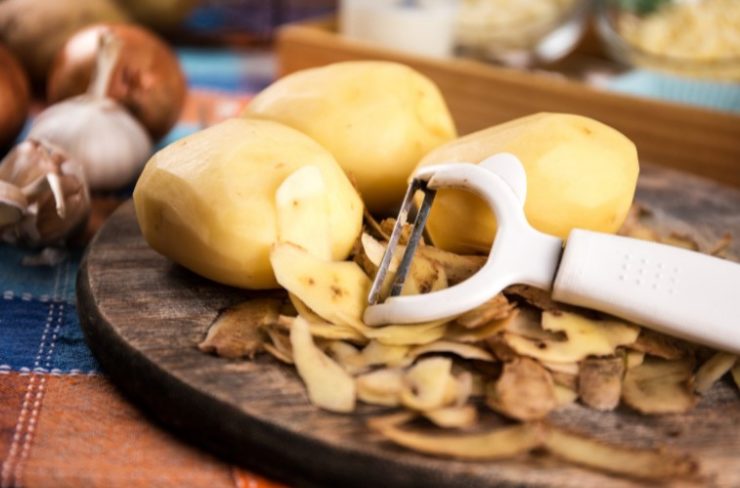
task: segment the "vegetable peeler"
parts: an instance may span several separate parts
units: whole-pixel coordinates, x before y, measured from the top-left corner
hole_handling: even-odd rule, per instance
[[[524,284],[551,291],[553,299],[564,303],[596,309],[671,335],[716,348],[740,354],[740,265],[720,258],[662,244],[581,229],[573,229],[565,243],[557,237],[543,233],[531,227],[525,216],[526,174],[520,161],[511,153],[499,153],[477,164],[455,163],[423,167],[415,173],[408,188],[386,250],[370,291],[364,321],[369,325],[417,323],[452,318],[483,304],[511,284]],[[477,194],[493,209],[497,222],[497,232],[486,263],[475,275],[449,288],[420,295],[400,296],[401,290],[419,242],[437,190],[446,188],[463,189]],[[425,195],[416,216],[410,238],[393,280],[388,298],[381,302],[380,291],[385,280],[404,225],[408,220],[414,197],[419,190]]]

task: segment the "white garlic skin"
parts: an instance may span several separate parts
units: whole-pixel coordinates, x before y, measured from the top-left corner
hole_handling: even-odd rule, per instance
[[[91,190],[112,190],[119,189],[132,182],[139,173],[152,152],[152,141],[143,126],[120,105],[111,99],[82,95],[56,104],[43,111],[36,119],[30,130],[28,137],[56,145],[65,150],[69,155],[82,164]]]

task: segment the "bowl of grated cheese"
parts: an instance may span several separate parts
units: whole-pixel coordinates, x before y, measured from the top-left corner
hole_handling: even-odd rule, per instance
[[[598,30],[613,57],[632,66],[660,71],[685,77],[736,84],[740,82],[740,0],[599,0],[597,10],[597,24]]]

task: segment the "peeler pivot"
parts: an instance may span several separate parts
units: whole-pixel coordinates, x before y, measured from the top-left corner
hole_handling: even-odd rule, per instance
[[[513,283],[522,283],[550,290],[562,249],[562,240],[540,232],[530,227],[524,215],[523,203],[526,184],[520,164],[511,154],[493,156],[480,164],[458,163],[424,167],[416,173],[411,183],[387,249],[375,278],[369,299],[370,305],[365,311],[364,320],[368,325],[415,323],[454,317],[482,304]],[[415,192],[424,188],[426,195],[415,222],[412,236],[397,274],[403,276],[403,267],[409,265],[418,240],[412,241],[415,233],[420,237],[433,197],[432,192],[443,188],[456,188],[471,191],[481,196],[494,211],[497,221],[497,236],[485,265],[474,276],[463,282],[449,288],[422,295],[402,296],[392,294],[382,303],[378,303],[379,290],[385,279],[403,224],[407,219],[408,211]],[[491,169],[497,166],[505,168],[511,185]],[[402,285],[402,278],[394,283],[397,293]]]

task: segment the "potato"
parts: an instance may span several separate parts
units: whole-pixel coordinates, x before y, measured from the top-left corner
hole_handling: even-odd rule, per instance
[[[299,132],[275,122],[243,119],[230,119],[172,144],[154,155],[147,164],[135,188],[134,199],[139,225],[146,240],[155,250],[197,273],[218,282],[243,288],[261,289],[278,287],[269,258],[271,246],[277,241],[276,191],[287,177],[303,166],[314,166],[319,169],[327,190],[332,255],[333,259],[345,259],[361,230],[362,201],[331,155],[312,140]]]
[[[300,130],[317,141],[331,152],[345,171],[355,179],[367,208],[374,213],[395,213],[403,197],[407,184],[407,179],[418,162],[430,150],[456,137],[454,125],[444,101],[436,86],[422,75],[403,65],[387,62],[364,61],[360,62],[346,62],[297,72],[276,82],[252,100],[243,115],[275,120]]]
[[[618,229],[626,217],[634,195],[639,168],[635,145],[619,132],[597,121],[577,115],[540,113],[515,120],[468,135],[434,150],[421,161],[420,166],[452,162],[479,162],[498,152],[514,153],[521,161],[527,175],[526,215],[533,228],[565,239],[573,227],[612,233]],[[488,252],[497,227],[491,210],[477,197],[461,190],[443,190],[437,195],[427,227],[434,244],[448,251],[460,253]]]

